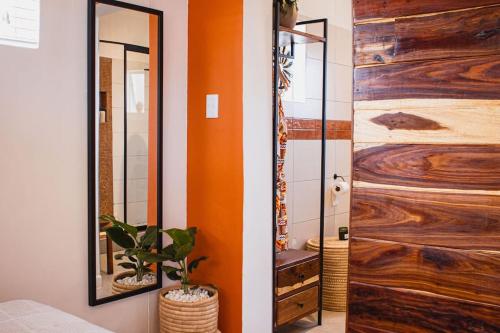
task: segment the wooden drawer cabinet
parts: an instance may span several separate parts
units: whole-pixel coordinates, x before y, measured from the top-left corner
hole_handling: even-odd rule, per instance
[[[287,324],[292,323],[301,318],[317,311],[318,307],[318,285],[278,301],[277,304],[277,325],[280,326]]]
[[[318,311],[318,303],[319,279],[320,267],[319,256],[317,252],[298,250],[290,250],[277,254],[275,271],[276,277],[276,327],[280,327],[284,325],[290,324],[308,315]]]

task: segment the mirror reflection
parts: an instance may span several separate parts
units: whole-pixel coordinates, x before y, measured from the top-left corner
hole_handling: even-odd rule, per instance
[[[96,298],[100,299],[158,285],[157,265],[148,263],[144,258],[157,247],[158,205],[158,94],[158,15],[96,2],[96,9],[96,129],[96,222]]]

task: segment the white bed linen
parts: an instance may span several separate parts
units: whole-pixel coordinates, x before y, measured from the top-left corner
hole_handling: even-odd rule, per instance
[[[99,327],[77,317],[43,304],[28,300],[16,300],[0,303],[0,333],[94,333],[113,333],[110,331]]]

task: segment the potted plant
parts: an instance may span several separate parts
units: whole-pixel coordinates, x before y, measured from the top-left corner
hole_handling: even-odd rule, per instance
[[[108,215],[104,215],[99,218],[110,226],[104,230],[114,243],[123,248],[123,253],[117,254],[113,257],[117,260],[124,260],[117,265],[126,269],[126,271],[117,273],[113,277],[113,281],[112,290],[113,294],[118,294],[155,285],[156,283],[156,277],[151,268],[157,256],[152,252],[156,247],[159,232],[157,226],[148,226],[144,233],[140,237],[138,228],[119,221],[114,216]]]
[[[182,333],[186,332],[213,333],[218,332],[218,290],[212,286],[196,286],[191,284],[190,275],[199,263],[207,259],[205,255],[188,261],[187,259],[195,245],[196,228],[189,228],[185,230],[177,229],[171,229],[163,231],[170,236],[173,242],[157,253],[157,262],[163,262],[162,270],[170,280],[180,281],[180,285],[162,289],[159,294],[160,333]]]
[[[299,0],[279,0],[280,6],[280,25],[288,28],[293,29],[295,26],[297,21],[298,13],[298,6],[297,1]]]

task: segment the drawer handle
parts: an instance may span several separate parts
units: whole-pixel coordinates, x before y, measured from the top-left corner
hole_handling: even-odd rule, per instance
[[[304,303],[297,303],[297,304],[300,308],[304,308]]]
[[[299,273],[298,278],[303,280],[305,277],[305,275],[304,274],[300,274]]]

